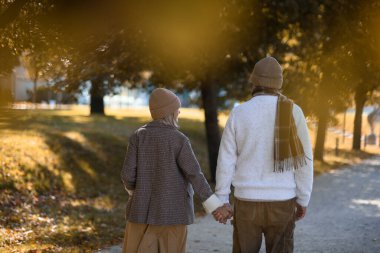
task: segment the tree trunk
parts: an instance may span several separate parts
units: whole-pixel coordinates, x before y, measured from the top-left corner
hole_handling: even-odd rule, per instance
[[[363,110],[367,97],[365,92],[358,89],[357,88],[355,95],[355,108],[356,106],[355,112],[354,123],[353,144],[352,149],[355,150],[359,150],[361,149],[361,145],[362,125],[362,116]]]
[[[37,79],[36,77],[33,81],[33,90],[32,101],[34,105],[36,104],[37,96]]]
[[[103,87],[103,83],[102,79],[96,79],[91,81],[90,100],[90,114],[93,115],[95,114],[100,115],[104,115],[104,102],[103,98],[104,96]]]
[[[201,93],[204,111],[205,111],[205,124],[207,141],[209,162],[209,166],[211,174],[211,181],[215,183],[216,175],[216,170],[220,141],[220,131],[218,121],[218,106],[217,102],[218,88],[215,80],[210,79],[206,82],[202,82],[201,89]]]
[[[323,161],[324,159],[324,147],[326,136],[327,127],[328,123],[329,109],[327,106],[321,106],[321,109],[318,114],[318,126],[316,139],[314,151],[314,159],[316,160]]]

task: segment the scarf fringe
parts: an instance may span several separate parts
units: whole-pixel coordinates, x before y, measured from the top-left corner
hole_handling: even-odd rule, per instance
[[[290,157],[286,159],[279,161],[275,161],[274,170],[274,172],[279,173],[281,173],[285,171],[294,171],[299,169],[307,164],[306,160],[306,156],[303,154],[293,157]]]

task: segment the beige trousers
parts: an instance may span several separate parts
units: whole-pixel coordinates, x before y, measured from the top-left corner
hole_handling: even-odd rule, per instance
[[[187,231],[187,226],[185,225],[162,226],[145,224],[140,224],[136,223],[128,222],[126,227],[123,248],[122,253],[185,253],[186,249]]]

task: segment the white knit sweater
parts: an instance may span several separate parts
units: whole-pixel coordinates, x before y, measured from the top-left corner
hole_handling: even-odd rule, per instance
[[[281,173],[277,173],[273,172],[274,160],[274,132],[276,112],[277,97],[269,95],[259,95],[233,109],[230,115],[223,133],[219,153],[216,177],[216,195],[224,202],[229,202],[230,187],[231,183],[235,188],[234,194],[236,198],[243,200],[254,201],[275,201],[286,200],[297,197],[297,202],[303,206],[307,206],[309,202],[312,189],[313,175],[313,171],[312,150],[306,121],[300,106],[294,105],[293,109],[293,114],[297,128],[298,135],[303,146],[305,154],[309,159],[307,159],[307,165],[295,171],[288,171]]]

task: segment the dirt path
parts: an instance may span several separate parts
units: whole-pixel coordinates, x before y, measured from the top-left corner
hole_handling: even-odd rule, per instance
[[[344,169],[331,172],[320,176],[315,179],[313,194],[306,218],[297,223],[295,237],[295,252],[348,253],[358,253],[362,252],[375,253],[380,252],[380,157],[376,157],[361,164]],[[210,215],[197,220],[194,225],[189,226],[188,239],[188,253],[216,252],[227,253],[231,252],[232,244],[232,226],[217,224]],[[119,245],[99,252],[119,253],[121,251]]]

